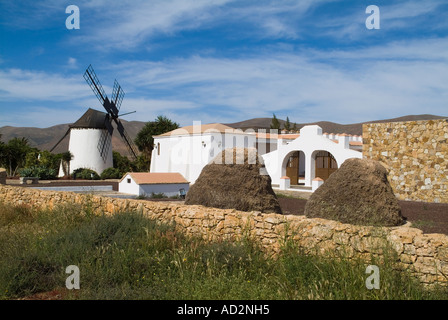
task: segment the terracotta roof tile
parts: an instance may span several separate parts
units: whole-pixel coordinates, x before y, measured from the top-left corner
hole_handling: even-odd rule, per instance
[[[129,172],[119,181],[121,182],[129,174],[135,182],[140,185],[147,184],[170,184],[185,183],[189,182],[179,173],[159,173],[137,172]]]
[[[233,128],[219,123],[208,124],[187,126],[176,129],[163,134],[154,137],[173,136],[186,135],[197,134],[201,134],[209,132],[212,133],[224,133],[228,132],[235,133],[244,133],[241,131]]]
[[[262,139],[289,139],[293,140],[298,138],[299,136],[300,138],[300,134],[279,134],[263,133],[259,132],[261,133],[256,133],[256,137]]]

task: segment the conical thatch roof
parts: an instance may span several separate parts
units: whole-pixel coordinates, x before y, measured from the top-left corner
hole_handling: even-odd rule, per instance
[[[100,129],[107,129],[105,122],[107,114],[103,112],[102,112],[89,108],[76,122],[69,126],[71,128],[79,128]]]
[[[345,223],[361,225],[394,226],[403,224],[404,220],[401,214],[401,208],[388,181],[387,174],[387,170],[377,161],[365,159],[358,159],[352,158],[347,160],[326,180],[324,184],[317,189],[306,203],[305,212],[306,216],[312,218],[321,218],[335,220]]]
[[[190,188],[187,194],[185,204],[194,205],[201,205],[209,207],[228,209],[234,209],[244,211],[255,211],[281,213],[281,209],[277,198],[271,186],[271,178],[265,172],[263,161],[254,148],[245,149],[239,148],[233,148],[224,151],[214,159],[211,163],[204,167],[200,175],[194,184]]]

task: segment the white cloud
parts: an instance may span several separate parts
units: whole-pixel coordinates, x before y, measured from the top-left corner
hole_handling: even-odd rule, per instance
[[[101,1],[95,4],[89,2],[81,1],[79,5],[81,13],[84,7],[89,9],[89,15],[82,15],[82,30],[89,30],[77,39],[95,45],[98,50],[133,50],[142,45],[151,46],[151,40],[156,37],[171,36],[183,31],[196,30],[208,30],[218,26],[229,31],[226,37],[233,38],[232,32],[238,32],[238,37],[275,38],[295,39],[300,37],[301,28],[298,28],[300,22],[312,9],[324,4],[336,0],[303,0],[299,1],[285,0],[242,1],[238,0],[154,0],[150,1],[138,0],[117,2],[112,6]]]
[[[75,68],[79,67],[77,65],[77,59],[72,57],[69,57],[67,62],[67,66],[70,68]]]
[[[92,32],[87,35],[82,36],[80,40],[98,44],[98,48],[106,49],[113,48],[123,50],[132,49],[154,35],[172,34],[180,30],[187,30],[196,28],[204,23],[204,21],[210,19],[210,11],[219,7],[233,0],[163,0],[146,1],[140,0],[138,1],[123,1],[119,3],[114,3],[114,6],[107,5],[94,7],[95,13],[90,20],[83,22],[84,28],[87,28]]]
[[[89,93],[86,89],[86,84],[82,82],[78,77],[71,77],[54,73],[16,69],[8,69],[4,70],[0,70],[0,99],[9,100],[7,99],[24,100],[24,101],[31,100],[64,101],[86,97]]]
[[[370,14],[364,13],[368,3],[348,6],[346,10],[338,12],[338,14],[319,20],[319,24],[316,24],[315,34],[321,36],[344,42],[351,42],[357,40],[365,40],[375,36],[379,36],[387,42],[389,35],[385,35],[385,32],[410,32],[414,31],[415,36],[419,36],[422,29],[426,33],[431,30],[443,29],[447,27],[445,16],[439,8],[447,2],[442,0],[428,0],[424,1],[414,0],[399,0],[392,2],[386,2],[379,4],[381,30],[367,30],[365,26],[365,21]]]
[[[448,44],[447,39],[436,39],[397,43],[374,47],[369,50],[364,49],[334,52],[316,51],[310,54],[273,53],[244,58],[222,59],[195,56],[189,58],[167,60],[163,62],[131,62],[116,66],[125,73],[126,82],[135,82],[134,94],[150,90],[168,95],[177,101],[185,101],[208,109],[219,117],[238,114],[240,119],[263,116],[270,116],[273,112],[289,115],[292,121],[305,121],[326,120],[347,123],[413,114],[431,113],[441,115],[446,114],[446,103],[448,95],[444,86],[448,81],[448,66],[442,52],[436,53]]]

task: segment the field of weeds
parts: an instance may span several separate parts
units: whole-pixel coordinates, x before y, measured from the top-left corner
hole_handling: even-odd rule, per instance
[[[287,243],[278,257],[267,257],[253,240],[247,238],[237,241],[206,242],[200,239],[188,237],[176,231],[175,226],[157,223],[137,212],[123,212],[110,216],[92,214],[87,203],[84,207],[69,205],[52,210],[33,210],[27,206],[13,207],[0,203],[0,298],[4,300],[51,296],[61,299],[152,299],[179,300],[198,299],[230,300],[353,299],[448,299],[447,289],[435,289],[428,291],[406,273],[395,270],[393,259],[380,262],[373,260],[369,263],[352,261],[340,257],[336,259],[325,259],[300,253],[292,243]],[[378,265],[380,272],[380,289],[366,289],[366,267],[370,264]],[[78,266],[80,289],[68,290],[66,286],[67,277],[66,268],[71,265]]]

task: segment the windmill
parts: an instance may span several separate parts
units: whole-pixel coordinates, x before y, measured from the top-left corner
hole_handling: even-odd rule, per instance
[[[107,129],[109,136],[105,134],[99,142],[98,144],[98,148],[103,158],[110,147],[112,134],[114,129],[111,122],[114,121],[117,127],[119,133],[126,145],[130,154],[135,161],[137,158],[137,149],[131,138],[129,136],[121,122],[119,117],[126,114],[119,115],[119,111],[125,93],[121,88],[121,87],[115,79],[111,100],[107,97],[91,65],[89,65],[84,74],[85,79],[100,102],[103,106],[107,113],[104,123]]]
[[[114,129],[113,123],[114,121],[118,131],[128,149],[130,156],[135,160],[137,157],[137,148],[128,134],[119,118],[119,111],[124,95],[124,91],[115,79],[111,100],[108,98],[91,65],[89,65],[84,74],[84,78],[105,109],[106,113],[89,108],[80,119],[71,125],[65,134],[49,152],[53,151],[68,134],[70,134],[69,149],[73,156],[73,160],[70,161],[70,174],[77,168],[90,168],[100,174],[105,169],[113,166],[111,142]],[[61,165],[59,176],[65,175],[62,165]]]

